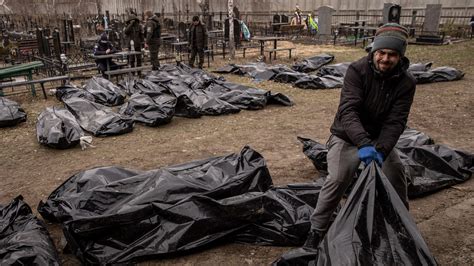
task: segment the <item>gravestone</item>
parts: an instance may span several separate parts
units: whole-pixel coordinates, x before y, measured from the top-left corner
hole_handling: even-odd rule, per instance
[[[441,9],[442,5],[440,4],[427,4],[426,6],[425,15],[425,19],[423,25],[423,30],[424,34],[434,35],[438,35],[440,19],[441,15]]]
[[[395,23],[400,24],[401,8],[401,6],[396,4],[390,3],[384,3],[383,16],[383,23]]]
[[[318,9],[318,22],[319,30],[318,35],[323,36],[329,36],[331,35],[332,15],[335,10],[335,9],[330,6],[323,6]]]

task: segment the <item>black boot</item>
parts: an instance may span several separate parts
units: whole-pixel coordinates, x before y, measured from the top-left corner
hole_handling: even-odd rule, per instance
[[[303,248],[306,248],[317,249],[317,248],[322,240],[324,235],[323,233],[313,229],[308,232],[308,236],[303,246]]]

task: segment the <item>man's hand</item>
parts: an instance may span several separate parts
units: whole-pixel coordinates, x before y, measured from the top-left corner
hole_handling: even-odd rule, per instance
[[[381,166],[383,162],[383,155],[376,150],[374,146],[370,145],[369,146],[365,146],[359,149],[358,152],[359,159],[364,162],[365,165],[369,165],[374,159],[380,167]]]
[[[149,47],[147,43],[144,44],[145,49],[149,49],[147,48]]]
[[[106,52],[106,54],[109,54],[111,51],[111,49],[107,49]]]

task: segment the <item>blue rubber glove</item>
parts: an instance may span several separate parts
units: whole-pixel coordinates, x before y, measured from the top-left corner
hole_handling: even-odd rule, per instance
[[[367,166],[368,165],[373,161],[371,160],[377,160],[377,152],[374,146],[370,145],[369,146],[365,146],[359,149],[358,152],[359,159]]]

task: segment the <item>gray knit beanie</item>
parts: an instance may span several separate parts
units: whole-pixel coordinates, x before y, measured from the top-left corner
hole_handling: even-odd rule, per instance
[[[390,49],[398,51],[401,56],[404,56],[407,44],[408,32],[406,28],[398,24],[394,23],[387,23],[380,27],[376,32],[371,51],[375,52],[376,50],[383,49]]]

